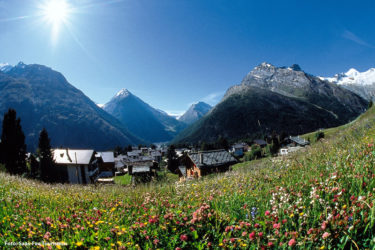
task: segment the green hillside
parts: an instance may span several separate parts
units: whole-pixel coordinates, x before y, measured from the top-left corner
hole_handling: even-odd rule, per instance
[[[237,166],[235,171],[220,175],[213,175],[197,181],[175,184],[154,184],[132,188],[125,188],[118,186],[97,186],[48,185],[0,173],[0,242],[1,247],[7,242],[64,242],[71,248],[111,248],[196,249],[217,248],[256,249],[260,248],[339,249],[373,249],[375,245],[375,210],[374,206],[375,176],[375,149],[374,145],[375,129],[375,108],[372,108],[351,124],[339,129],[328,139],[315,144],[309,149],[284,158],[270,158]]]

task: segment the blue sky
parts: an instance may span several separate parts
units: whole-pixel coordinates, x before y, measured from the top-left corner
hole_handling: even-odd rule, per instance
[[[46,21],[40,9],[47,4],[48,0],[0,0],[0,61],[15,64],[20,61],[46,65],[64,74],[69,82],[81,90],[96,103],[105,103],[122,88],[126,88],[154,107],[170,112],[178,113],[187,109],[190,104],[202,100],[215,105],[229,86],[239,83],[252,68],[265,61],[278,66],[287,66],[297,63],[307,72],[317,75],[330,76],[347,70],[352,67],[362,71],[375,66],[375,1],[296,1],[273,1],[171,0],[66,0],[71,10],[53,38],[52,25]]]

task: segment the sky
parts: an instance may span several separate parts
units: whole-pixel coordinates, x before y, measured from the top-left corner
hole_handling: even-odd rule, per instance
[[[329,76],[355,68],[361,72],[375,66],[375,1],[316,0],[306,1],[198,0],[0,0],[0,61],[14,65],[21,61],[27,64],[42,64],[61,72],[71,84],[81,90],[96,103],[101,104],[108,102],[120,89],[125,88],[154,107],[173,114],[182,114],[193,102],[204,101],[214,106],[230,86],[240,83],[243,77],[256,66],[263,62],[268,62],[276,66],[289,66],[296,63],[306,72],[321,76]],[[65,15],[58,11],[51,14],[48,7],[51,1],[65,1]]]

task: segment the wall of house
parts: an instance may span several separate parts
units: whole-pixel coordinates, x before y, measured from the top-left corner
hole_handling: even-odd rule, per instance
[[[80,165],[67,165],[69,183],[74,184],[83,184],[84,182]],[[91,183],[91,182],[89,178],[88,166],[87,165],[83,165],[84,170],[85,180],[87,184]]]

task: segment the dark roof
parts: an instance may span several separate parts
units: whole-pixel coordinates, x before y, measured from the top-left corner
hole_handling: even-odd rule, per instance
[[[237,162],[237,161],[231,154],[224,150],[216,150],[212,151],[206,151],[195,153],[188,153],[189,158],[191,159],[196,166],[200,168],[206,166],[217,166],[227,164],[233,164]],[[203,155],[203,163],[200,163],[200,155]]]
[[[303,146],[308,145],[309,145],[309,142],[303,138],[297,137],[292,137],[291,135],[290,140],[298,144]]]
[[[262,145],[267,145],[267,142],[261,139],[257,139],[253,141],[255,144]]]

